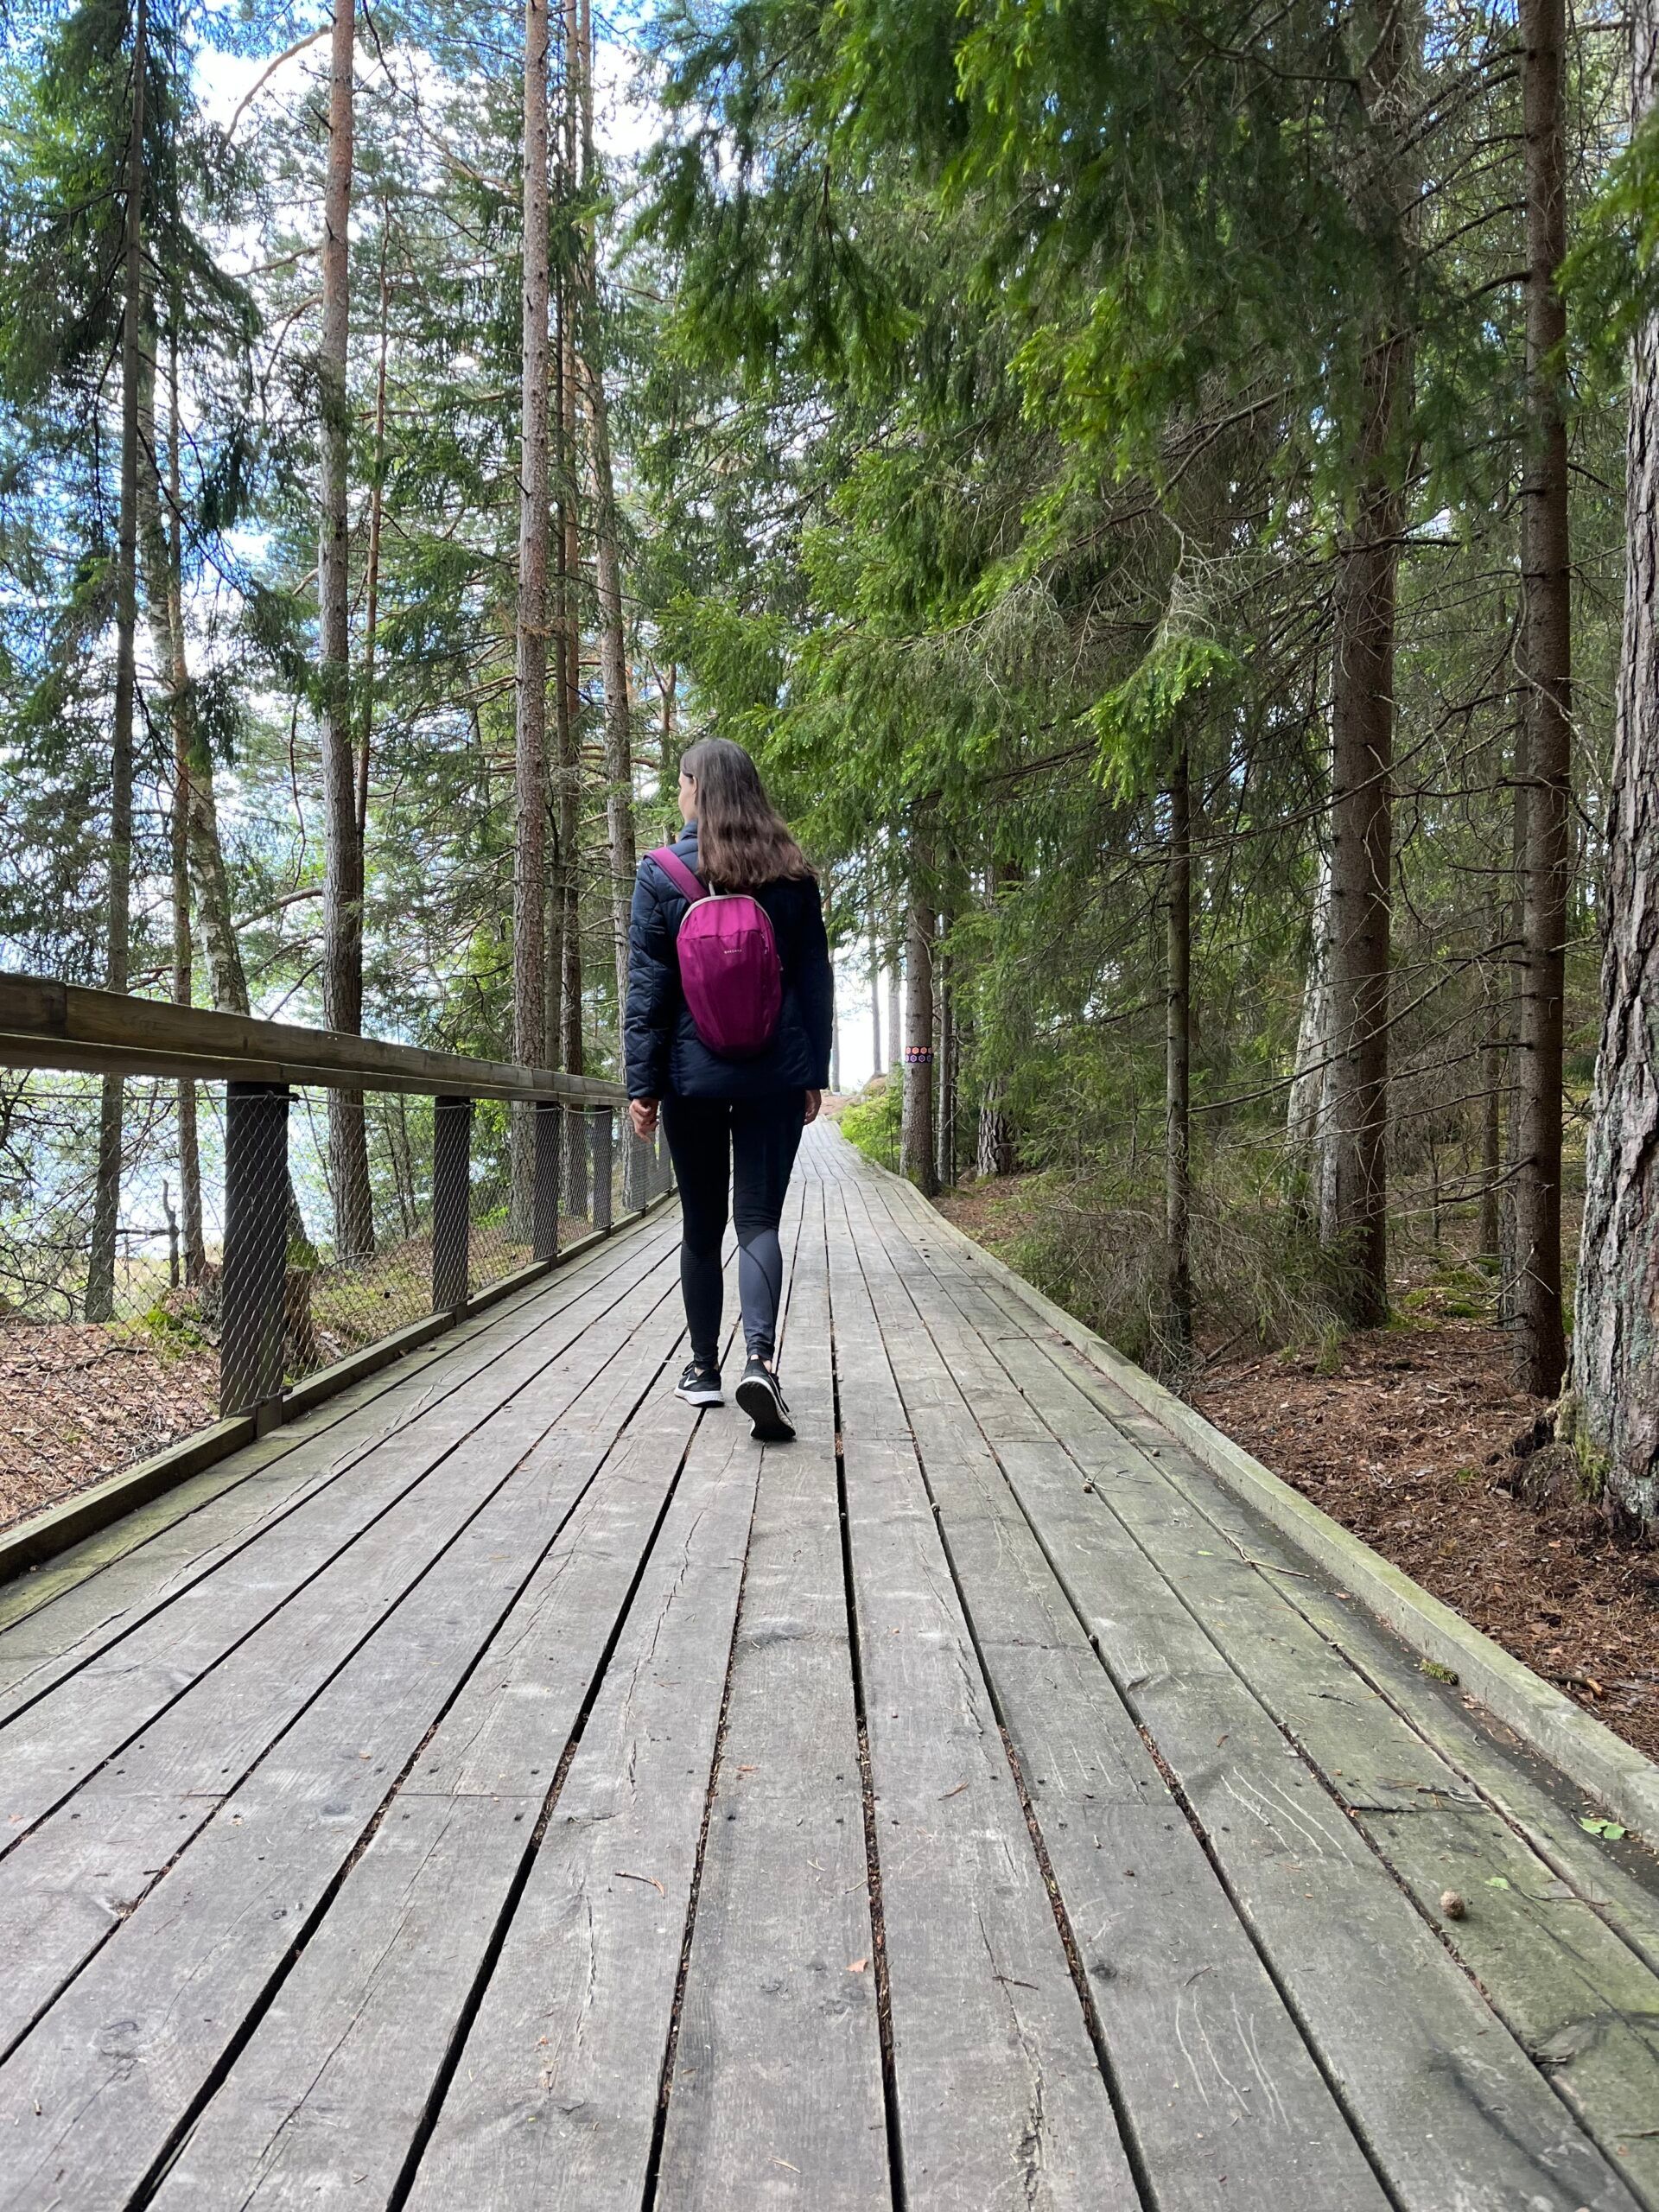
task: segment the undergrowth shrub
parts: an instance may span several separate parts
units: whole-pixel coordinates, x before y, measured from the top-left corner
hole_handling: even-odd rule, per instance
[[[1008,1262],[1126,1356],[1166,1379],[1179,1376],[1185,1363],[1166,1332],[1162,1197],[1103,1180],[1077,1182],[1050,1175],[1029,1179],[1020,1196],[1021,1226],[1000,1248]],[[1192,1193],[1192,1267],[1200,1347],[1217,1351],[1248,1342],[1268,1348],[1324,1340],[1338,1327],[1332,1268],[1304,1215],[1268,1187],[1221,1192],[1204,1184]]]
[[[894,1172],[899,1171],[902,1087],[882,1077],[874,1077],[858,1101],[842,1109],[838,1127],[849,1141],[873,1162]]]

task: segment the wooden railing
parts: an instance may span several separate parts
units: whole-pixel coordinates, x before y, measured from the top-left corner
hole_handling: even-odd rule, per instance
[[[79,988],[55,979],[0,976],[0,1067],[224,1084],[222,1217],[214,1274],[221,1423],[230,1442],[262,1430],[552,1266],[561,1258],[561,1160],[568,1155],[574,1116],[591,1205],[577,1207],[581,1225],[601,1237],[613,1228],[613,1178],[621,1145],[623,1202],[641,1213],[667,1194],[671,1179],[664,1147],[640,1144],[626,1119],[626,1092],[615,1083]],[[430,1313],[296,1384],[285,1379],[285,1338],[292,1330],[296,1205],[289,1160],[289,1109],[296,1085],[338,1092],[417,1094],[434,1100],[429,1201]],[[474,1104],[499,1100],[520,1110],[512,1115],[516,1253],[529,1248],[529,1262],[478,1294],[469,1292]]]

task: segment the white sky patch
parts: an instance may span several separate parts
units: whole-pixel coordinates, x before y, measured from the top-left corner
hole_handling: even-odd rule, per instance
[[[660,134],[662,115],[637,47],[601,34],[595,40],[594,73],[594,136],[601,156],[608,164],[631,169]],[[206,46],[197,52],[195,75],[198,95],[207,119],[226,128],[257,85],[259,88],[238,128],[238,136],[264,102],[293,96],[297,82],[327,54],[327,41],[321,39],[283,58],[272,71],[272,56],[242,56]],[[436,84],[441,74],[429,54],[404,46],[395,50],[400,73],[412,64]],[[359,84],[375,65],[373,54],[359,42]]]

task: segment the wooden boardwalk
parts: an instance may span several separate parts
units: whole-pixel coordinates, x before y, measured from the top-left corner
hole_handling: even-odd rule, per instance
[[[733,1409],[694,1416],[669,1394],[682,1358],[674,1219],[653,1219],[419,1357],[270,1438],[0,1595],[0,2202],[3,2208],[398,2207],[439,2212],[1148,2207],[1148,2212],[1613,2212],[1659,2205],[1659,1889],[1579,1825],[1577,1801],[1295,1556],[950,1238],[921,1203],[823,1130],[809,1140],[791,1206],[785,1370],[802,1440],[762,1453]]]

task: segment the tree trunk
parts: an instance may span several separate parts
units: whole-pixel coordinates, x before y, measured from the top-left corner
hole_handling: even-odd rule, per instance
[[[1607,839],[1601,1027],[1586,1164],[1586,1197],[1573,1350],[1573,1378],[1581,1452],[1604,1474],[1609,1517],[1651,1529],[1659,1517],[1659,929],[1655,926],[1656,886],[1659,886],[1659,316],[1647,316],[1634,341],[1627,481],[1627,574]],[[1633,31],[1632,137],[1659,105],[1659,3],[1637,0]]]
[[[902,1079],[905,1030],[903,1024],[903,962],[900,939],[896,928],[887,955],[887,1032],[889,1042],[889,1079]]]
[[[1484,994],[1481,1058],[1481,1150],[1478,1254],[1495,1268],[1500,1265],[1503,1247],[1502,1194],[1503,1165],[1503,1095],[1505,1078],[1504,969],[1496,952],[1506,934],[1505,904],[1494,894],[1489,914],[1488,936],[1493,952],[1479,969]]]
[[[1188,1360],[1192,1347],[1192,1306],[1190,1249],[1191,878],[1190,769],[1188,747],[1182,742],[1173,766],[1168,791],[1168,842],[1166,861],[1166,1325],[1170,1347],[1180,1363]]]
[[[191,804],[192,721],[188,712],[189,681],[183,618],[181,488],[180,459],[181,432],[176,340],[170,345],[168,460],[169,499],[166,607],[171,657],[168,667],[174,747],[175,787],[171,851],[173,888],[174,999],[187,1007],[194,1001],[188,825]],[[202,1281],[207,1265],[195,1086],[188,1077],[178,1084],[179,1143],[185,1283],[193,1287]]]
[[[582,1024],[583,951],[581,931],[581,706],[582,629],[579,511],[580,420],[575,304],[568,276],[559,286],[560,411],[559,440],[563,692],[559,724],[558,830],[562,880],[560,1065],[569,1072],[584,1071]],[[575,0],[565,0],[561,188],[567,198],[578,188],[581,28]],[[585,1216],[588,1206],[589,1164],[587,1116],[566,1114],[563,1189],[570,1211]]]
[[[1398,504],[1380,474],[1368,481],[1354,543],[1346,556],[1338,609],[1333,715],[1331,1007],[1327,1070],[1332,1169],[1321,1227],[1324,1243],[1340,1263],[1339,1298],[1348,1320],[1355,1326],[1376,1325],[1387,1315],[1386,1141],[1391,836],[1389,779],[1392,750],[1394,621]],[[1370,440],[1378,450],[1393,410],[1391,346],[1385,344]]]
[[[513,1057],[523,1065],[545,1064],[547,570],[550,514],[549,454],[550,324],[549,199],[549,22],[547,0],[525,0],[523,99],[522,351],[515,722],[515,856],[513,910]],[[529,1237],[533,1195],[535,1109],[519,1105],[512,1114],[512,1214],[519,1242]]]
[[[1411,380],[1410,342],[1402,321],[1409,184],[1404,171],[1407,79],[1421,27],[1415,11],[1378,3],[1355,11],[1360,90],[1376,149],[1358,213],[1394,260],[1394,288],[1367,335],[1354,448],[1357,505],[1338,588],[1332,687],[1332,749],[1331,1014],[1327,1095],[1331,1118],[1332,1172],[1321,1237],[1339,1267],[1338,1297],[1351,1325],[1374,1325],[1387,1316],[1387,1175],[1394,676],[1398,542],[1403,518],[1398,446]]]
[[[365,593],[362,726],[357,760],[356,810],[359,842],[366,836],[371,766],[375,728],[378,599],[384,516],[390,294],[387,255],[388,213],[384,197],[380,207],[380,243],[378,278],[379,320],[372,461]]]
[[[578,351],[588,424],[599,653],[604,701],[604,751],[611,890],[609,905],[615,967],[618,1033],[621,1037],[628,985],[630,916],[636,862],[632,721],[617,508],[607,396],[600,351],[596,253],[590,215],[586,225],[576,279],[581,312]],[[575,73],[582,133],[582,177],[585,182],[594,170],[592,14],[584,2],[578,12]],[[632,1150],[625,1147],[625,1161],[632,1163]]]
[[[350,681],[348,481],[350,418],[346,378],[350,302],[348,232],[353,179],[355,0],[334,0],[321,262],[322,301],[319,367],[321,453],[319,560],[319,695],[326,850],[323,909],[322,1012],[325,1028],[360,1034],[362,1019],[364,855],[359,820]],[[374,1234],[362,1092],[331,1090],[328,1095],[329,1180],[334,1206],[336,1257],[345,1264],[359,1264],[373,1255]]]
[[[944,944],[950,928],[949,916],[939,916],[937,921],[934,944],[936,1060],[936,1172],[938,1183],[948,1189],[956,1184],[956,1046],[954,997],[949,956]]]
[[[920,873],[912,882],[908,911],[906,952],[906,1040],[901,1136],[901,1164],[904,1173],[927,1197],[938,1191],[933,1124],[934,1001],[933,986],[934,916]]]
[[[144,281],[143,224],[144,176],[144,111],[148,63],[147,0],[136,0],[130,78],[132,88],[125,169],[124,291],[122,336],[122,422],[117,579],[117,660],[112,732],[105,988],[123,994],[129,988],[138,524],[139,414]],[[105,1323],[113,1318],[124,1132],[124,1089],[119,1077],[106,1077],[101,1084],[98,1161],[85,1307],[87,1320]]]
[[[1560,1205],[1565,945],[1571,860],[1570,592],[1567,435],[1559,378],[1567,317],[1555,276],[1565,251],[1563,89],[1565,26],[1563,0],[1521,0],[1519,22],[1522,42],[1527,248],[1526,327],[1529,463],[1523,487],[1523,675],[1530,773],[1522,895],[1522,993],[1519,1012],[1514,1332],[1517,1380],[1534,1395],[1554,1396],[1567,1361],[1561,1299]]]
[[[1319,858],[1302,1006],[1287,1118],[1287,1163],[1307,1219],[1318,1224],[1326,1221],[1332,1208],[1332,1147],[1330,1141],[1328,1062],[1330,1031],[1331,879],[1329,854],[1322,850]]]
[[[980,1178],[1012,1175],[1019,1170],[1018,1150],[1014,1126],[1007,1110],[1007,1084],[1002,1076],[985,1078],[981,1100],[976,1151],[976,1171]],[[1002,891],[1020,880],[1020,870],[992,856],[989,865],[988,887],[993,914]]]
[[[168,483],[167,514],[163,518],[156,410],[156,331],[147,315],[139,363],[138,553],[156,683],[164,688],[173,741],[173,785],[170,834],[172,992],[175,1002],[189,1007],[194,996],[188,828],[192,801],[193,721],[183,617],[181,576],[182,543],[179,454],[181,433],[176,349],[173,347],[169,379]],[[201,1281],[206,1259],[196,1098],[194,1083],[184,1077],[175,1085],[183,1281],[192,1287]]]
[[[873,927],[871,935],[869,973],[870,980],[873,1048],[872,1077],[881,1077],[885,1069],[882,1046],[881,985],[879,944]]]

